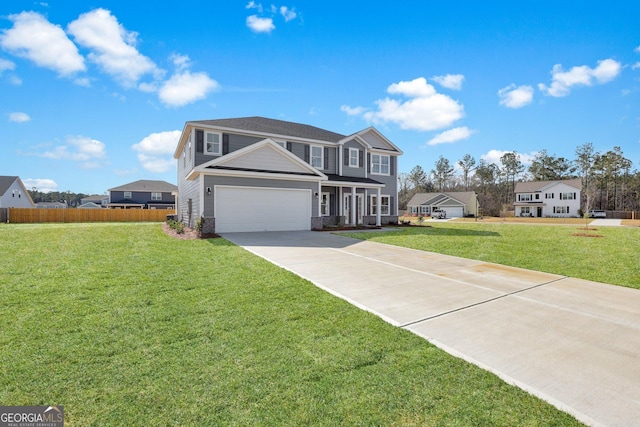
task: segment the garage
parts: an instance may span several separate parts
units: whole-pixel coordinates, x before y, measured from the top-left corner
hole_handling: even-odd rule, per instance
[[[255,187],[225,186],[216,186],[214,203],[215,215],[215,228],[217,233],[232,232],[285,231],[310,230],[311,226],[311,191],[306,189],[267,188]]]
[[[442,206],[441,209],[445,210],[447,215],[447,218],[459,218],[463,217],[463,207],[457,206]]]

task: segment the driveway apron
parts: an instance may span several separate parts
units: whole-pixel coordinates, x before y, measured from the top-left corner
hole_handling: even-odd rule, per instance
[[[411,331],[450,353],[473,363],[568,412],[586,424],[596,426],[637,426],[640,419],[640,291],[578,279],[359,240],[323,232],[274,232],[270,233],[228,233],[223,237],[257,255],[310,281],[319,287],[397,326]]]

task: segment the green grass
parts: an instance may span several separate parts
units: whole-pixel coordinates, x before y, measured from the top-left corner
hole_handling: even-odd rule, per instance
[[[0,362],[0,402],[4,405],[64,405],[67,426],[201,426],[208,425],[253,426],[349,425],[422,426],[579,426],[577,420],[485,371],[449,355],[407,331],[395,327],[332,296],[301,279],[221,239],[184,241],[166,237],[158,224],[4,225],[0,225]]]
[[[534,225],[490,223],[446,223],[432,223],[430,227],[398,228],[398,232],[378,233],[349,233],[353,237],[400,246],[496,263],[634,288],[640,288],[640,264],[637,257],[640,252],[640,228],[616,227],[601,227],[585,231],[584,226]],[[586,233],[603,237],[591,237],[573,236],[578,233]]]

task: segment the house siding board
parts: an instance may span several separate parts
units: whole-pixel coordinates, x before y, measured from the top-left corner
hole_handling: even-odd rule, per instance
[[[201,216],[202,212],[200,212],[200,177],[192,181],[183,179],[178,191],[178,203],[176,207],[176,210],[179,220],[191,227],[193,227],[195,220]],[[189,205],[188,200],[191,199],[192,210],[189,214]]]
[[[342,169],[342,176],[357,177],[362,178],[366,177],[366,165],[364,165],[364,147],[358,142],[352,139],[344,143],[344,152],[346,156],[346,159],[344,159],[344,165]],[[359,167],[350,167],[348,157],[349,152],[349,148],[357,149],[359,152]]]
[[[237,177],[224,177],[208,175],[204,177],[204,187],[211,187],[213,191],[216,185],[257,187],[272,188],[307,189],[311,190],[313,194],[318,191],[318,185],[316,182],[302,181],[295,181],[272,179]],[[213,193],[211,196],[205,195],[204,204],[206,211],[202,214],[206,217],[213,217],[215,208]],[[312,216],[317,216],[319,204],[319,200],[312,196]],[[259,211],[258,205],[255,211]]]

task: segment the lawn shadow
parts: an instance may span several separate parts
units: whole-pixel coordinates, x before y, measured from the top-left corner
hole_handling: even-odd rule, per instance
[[[500,236],[500,233],[493,231],[477,230],[466,228],[430,227],[432,226],[413,226],[409,227],[399,227],[388,233],[396,233],[399,235],[416,235],[449,236],[455,237],[458,236],[478,236],[495,237]]]

